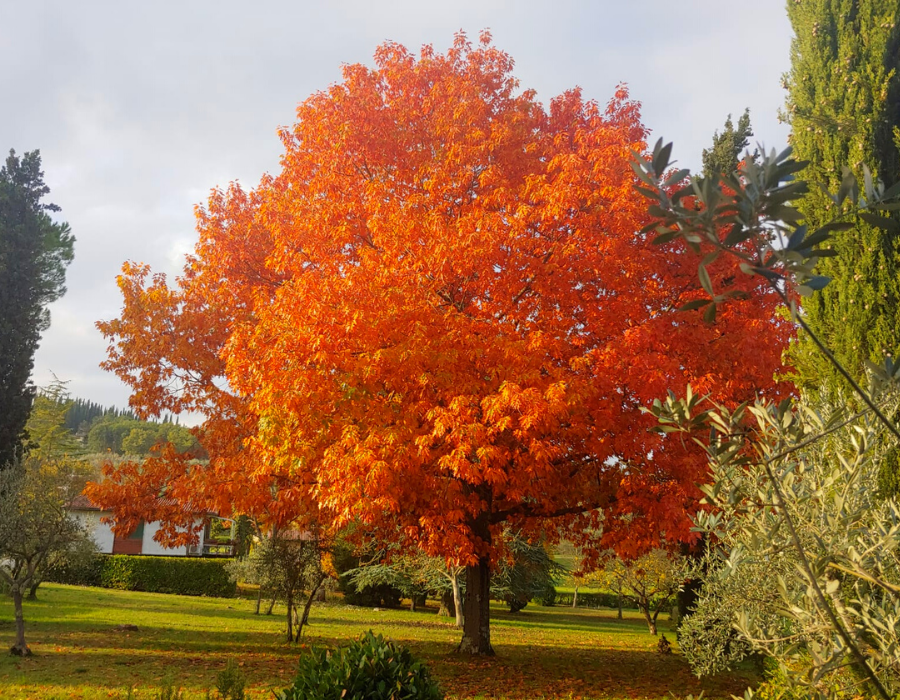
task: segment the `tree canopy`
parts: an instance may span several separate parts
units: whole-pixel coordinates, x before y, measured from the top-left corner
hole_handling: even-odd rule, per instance
[[[236,184],[213,192],[206,207],[198,210],[199,243],[174,287],[143,265],[127,263],[119,282],[126,303],[120,318],[98,324],[111,343],[107,366],[133,387],[132,405],[143,414],[196,409],[208,416],[200,439],[210,455],[209,467],[196,468],[173,452],[141,465],[107,470],[107,481],[92,487],[92,497],[127,518],[161,492],[223,511],[265,513],[267,518],[349,524],[468,566],[464,648],[490,654],[487,602],[491,563],[504,554],[498,533],[506,526],[552,542],[562,529],[581,544],[614,544],[636,552],[666,538],[688,538],[702,465],[688,444],[645,430],[653,421],[639,410],[671,388],[698,387],[726,403],[787,391],[773,377],[792,327],[774,317],[778,296],[725,259],[706,267],[710,279],[697,279],[698,254],[676,241],[654,246],[630,161],[646,144],[638,106],[622,87],[604,108],[571,89],[544,106],[512,77],[512,58],[492,46],[486,34],[475,47],[461,34],[445,55],[425,46],[418,57],[393,42],[378,48],[374,67],[347,65],[341,82],[301,103],[294,127],[282,130],[282,170],[248,193]],[[745,302],[719,305],[717,316],[673,312],[701,297],[710,281]],[[178,521],[176,511],[154,514]]]

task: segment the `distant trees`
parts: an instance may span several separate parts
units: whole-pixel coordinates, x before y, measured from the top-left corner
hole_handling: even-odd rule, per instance
[[[123,415],[117,416],[107,414],[94,419],[86,437],[86,449],[92,453],[105,453],[110,452],[122,455],[147,455],[156,444],[170,442],[179,454],[199,450],[199,443],[189,428],[173,423],[143,421]]]
[[[64,382],[58,380],[36,393],[32,411],[26,426],[27,439],[26,450],[54,442],[57,451],[69,454],[84,453],[114,453],[120,455],[147,456],[159,443],[171,443],[178,455],[190,452],[193,457],[202,458],[207,455],[190,429],[175,422],[167,414],[162,421],[147,421],[138,419],[131,411],[108,407],[79,399],[70,399]],[[72,419],[73,412],[77,420]]]
[[[0,170],[0,469],[21,454],[24,433],[35,391],[29,380],[41,334],[50,324],[48,305],[65,293],[65,271],[73,256],[74,239],[67,223],[52,221],[51,213],[59,211],[58,206],[42,201],[50,190],[44,183],[39,151],[28,152],[21,159],[11,150],[5,164]]]
[[[95,420],[103,416],[124,417],[136,419],[136,415],[129,409],[121,409],[111,406],[104,406],[99,403],[79,398],[75,398],[70,409],[66,415],[66,427],[81,438],[85,438],[89,429]]]

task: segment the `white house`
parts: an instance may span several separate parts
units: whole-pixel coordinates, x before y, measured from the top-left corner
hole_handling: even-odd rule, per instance
[[[102,510],[93,504],[86,496],[80,495],[74,500],[69,509],[75,517],[86,525],[101,553],[112,554],[152,555],[163,556],[202,556],[207,549],[205,541],[207,533],[208,524],[198,533],[199,541],[197,545],[166,548],[153,539],[160,526],[158,522],[141,522],[133,533],[127,539],[115,535],[110,524],[101,522],[101,518],[113,516],[111,512]],[[208,520],[207,516],[198,514],[194,522],[198,526]]]

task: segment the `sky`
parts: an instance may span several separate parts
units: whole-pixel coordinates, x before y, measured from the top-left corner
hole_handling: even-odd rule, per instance
[[[108,345],[93,324],[117,316],[122,303],[114,280],[125,260],[144,262],[173,277],[196,241],[193,208],[214,188],[236,180],[252,188],[264,172],[276,173],[281,150],[277,128],[294,123],[295,107],[311,94],[341,80],[342,63],[371,63],[376,46],[389,39],[417,51],[424,43],[444,52],[461,29],[475,40],[482,29],[490,29],[495,45],[511,54],[522,88],[534,88],[544,103],[570,87],[581,86],[585,97],[606,103],[619,83],[627,83],[653,136],[675,141],[674,155],[684,167],[699,167],[702,152],[730,112],[736,118],[749,106],[756,140],[779,150],[785,146],[789,128],[777,119],[785,97],[780,78],[788,70],[791,32],[782,0],[684,0],[675,3],[656,0],[462,0],[278,1],[214,0],[131,2],[0,0],[0,147],[21,153],[40,148],[50,196],[76,236],[75,259],[68,271],[66,296],[51,306],[52,323],[35,358],[34,382],[45,386],[54,374],[66,382],[73,396],[124,408],[130,392],[116,377],[99,369]]]

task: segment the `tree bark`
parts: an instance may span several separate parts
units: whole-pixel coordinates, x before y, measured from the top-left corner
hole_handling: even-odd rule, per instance
[[[254,614],[259,615],[260,611],[263,590],[261,585],[258,590],[258,594],[256,602],[255,610]]]
[[[621,590],[619,590],[617,599],[618,609],[617,619],[622,620],[623,618],[623,598]]]
[[[286,598],[287,616],[287,638],[288,642],[294,642],[293,626],[294,608],[292,595],[288,594]]]
[[[577,607],[578,595],[578,588],[577,584],[574,588],[573,600],[572,607],[575,608]]]
[[[488,556],[479,557],[478,564],[466,566],[466,593],[464,607],[463,637],[458,648],[459,652],[485,656],[493,656],[494,652],[490,640],[490,560]]]
[[[15,584],[12,589],[12,595],[14,604],[16,631],[16,640],[14,646],[10,648],[10,653],[17,656],[30,656],[32,653],[25,640],[25,630],[23,610],[23,597],[21,588]]]
[[[276,602],[277,596],[273,593],[269,606],[266,612],[266,615],[272,615],[274,607]]]
[[[30,587],[29,593],[27,597],[28,600],[37,600],[37,593],[38,589],[42,582],[43,581],[37,580]]]
[[[640,609],[643,614],[648,625],[648,629],[653,636],[657,635],[657,628],[655,616],[651,616],[650,612],[649,605],[640,604]]]
[[[321,588],[327,577],[325,574],[321,574],[312,590],[307,598],[302,615],[299,621],[296,639],[299,642],[304,626],[308,624],[309,614],[314,600],[318,600],[317,594]]]
[[[437,614],[444,617],[455,617],[456,613],[456,608],[453,593],[450,589],[441,595],[440,602],[440,606]]]
[[[456,625],[458,629],[463,629],[464,625],[465,615],[458,577],[454,575],[452,582],[453,609],[456,619]]]

